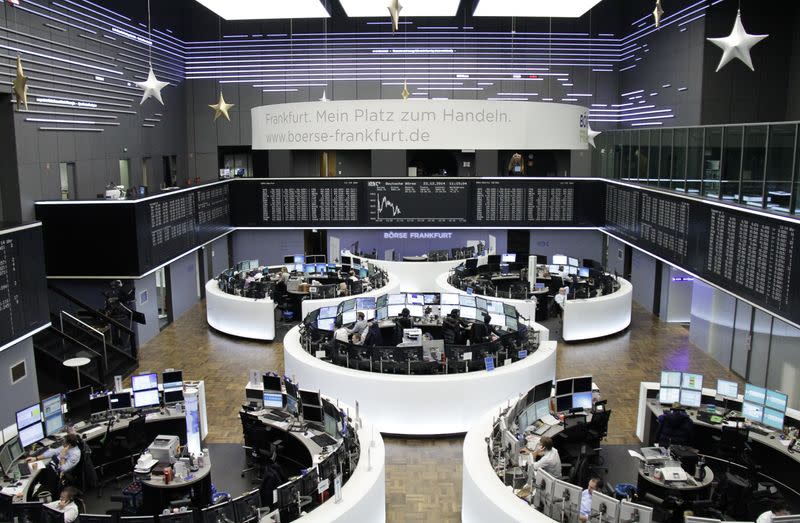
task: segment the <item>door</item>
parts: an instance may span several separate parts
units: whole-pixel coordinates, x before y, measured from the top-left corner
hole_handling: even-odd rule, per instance
[[[158,311],[159,329],[162,330],[168,326],[172,322],[171,307],[171,296],[169,286],[169,267],[162,267],[156,271],[156,290],[158,306]]]
[[[59,166],[61,197],[62,200],[71,200],[77,198],[75,183],[75,164],[71,162],[60,162]]]
[[[318,229],[304,230],[304,247],[306,255],[314,255],[327,254],[327,235],[325,230]],[[330,257],[327,261],[331,261]]]
[[[123,186],[126,190],[131,187],[130,180],[130,159],[119,159],[119,173],[120,171],[119,185]]]
[[[732,351],[730,368],[739,375],[745,378],[747,377],[748,360],[752,342],[752,330],[753,310],[752,306],[737,299],[736,310],[734,317],[734,327]]]
[[[530,230],[522,230],[512,229],[507,231],[507,253],[517,253],[517,262],[527,262],[523,259],[529,254],[530,248]]]
[[[146,188],[145,191],[146,192],[150,190],[150,182],[152,158],[150,157],[142,157],[142,186]]]

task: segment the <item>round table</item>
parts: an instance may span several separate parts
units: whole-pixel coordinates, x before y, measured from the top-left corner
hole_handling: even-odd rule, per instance
[[[69,358],[71,359],[64,360],[62,364],[67,367],[71,367],[76,369],[77,381],[78,389],[81,386],[80,381],[80,367],[85,366],[91,362],[90,358],[82,357]]]
[[[712,483],[714,479],[713,471],[707,466],[704,467],[705,475],[702,481],[698,481],[693,478],[687,482],[667,482],[654,478],[652,474],[645,474],[643,465],[638,468],[638,481],[637,488],[639,492],[649,492],[656,496],[663,498],[668,494],[687,500],[702,499],[706,499]]]

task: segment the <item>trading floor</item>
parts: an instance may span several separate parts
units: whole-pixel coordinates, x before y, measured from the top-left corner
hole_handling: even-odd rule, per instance
[[[743,382],[702,351],[689,342],[688,330],[680,325],[665,323],[635,304],[630,328],[621,334],[590,342],[558,344],[557,376],[591,374],[613,410],[605,445],[630,445],[638,443],[634,434],[640,381],[655,381],[660,368],[677,368]],[[155,338],[140,348],[140,371],[182,366],[187,375],[203,376],[206,385],[209,428],[207,443],[241,443],[241,429],[237,414],[241,401],[241,384],[229,376],[245,376],[250,368],[284,369],[282,342],[264,343],[235,339],[207,328],[204,302],[200,302]],[[411,439],[386,437],[386,513],[388,522],[425,521],[460,522],[461,484],[462,437]],[[281,339],[289,324],[279,324],[277,339]]]

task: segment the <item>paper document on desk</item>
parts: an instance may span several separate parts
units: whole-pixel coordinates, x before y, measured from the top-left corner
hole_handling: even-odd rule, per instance
[[[638,453],[635,451],[629,449],[628,452],[630,456],[635,458],[639,460],[644,462],[645,461],[645,457],[639,453]]]
[[[559,420],[550,414],[547,414],[541,418],[541,421],[548,425],[553,426],[558,424]]]
[[[19,487],[5,487],[0,490],[0,493],[7,496],[14,496],[21,493],[23,489],[22,485]]]

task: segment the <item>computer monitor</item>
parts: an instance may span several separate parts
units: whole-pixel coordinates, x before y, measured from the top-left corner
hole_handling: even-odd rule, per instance
[[[659,391],[659,403],[671,405],[671,404],[680,402],[680,393],[681,389],[677,388],[669,387],[661,387]]]
[[[536,419],[541,419],[550,414],[551,410],[550,409],[550,401],[549,399],[550,398],[535,402],[535,411],[534,409]]]
[[[495,301],[487,301],[486,305],[486,309],[488,313],[493,314],[491,313],[498,314],[503,314],[503,303]]]
[[[579,408],[589,410],[592,408],[592,391],[588,392],[579,392],[573,393],[572,398],[572,408],[577,409]]]
[[[299,493],[299,481],[296,480],[287,482],[277,487],[274,492],[273,501],[279,508],[284,508],[289,506],[297,501]]]
[[[567,263],[569,266],[578,267],[579,265],[578,259],[577,259],[573,257],[568,257],[567,259]]]
[[[760,423],[762,422],[764,409],[763,405],[744,401],[742,404],[742,416],[746,419],[755,422]]]
[[[392,305],[388,305],[388,316],[391,317],[396,317],[401,315],[403,309],[406,308],[404,304],[396,304]]]
[[[619,509],[620,501],[610,496],[594,491],[591,496],[591,515],[599,515],[599,521],[607,521],[614,522],[618,520]]]
[[[680,389],[680,400],[681,405],[688,407],[692,407],[696,408],[700,407],[701,403],[701,397],[702,393],[698,390],[684,389]]]
[[[165,404],[173,404],[178,403],[184,401],[183,389],[169,389],[163,391],[164,401]]]
[[[407,307],[409,310],[410,314],[412,317],[421,318],[424,316],[424,306],[422,305],[408,305]]]
[[[406,297],[404,293],[400,293],[396,294],[388,294],[388,304],[391,305],[405,304]]]
[[[22,447],[26,448],[44,439],[44,426],[41,421],[37,421],[18,431],[19,440]]]
[[[588,278],[590,275],[590,269],[588,268],[582,267],[578,269],[578,276],[581,278]]]
[[[42,507],[42,511],[41,515],[42,517],[42,523],[64,523],[65,519],[65,514],[59,510],[45,505]]]
[[[158,387],[158,381],[156,373],[147,373],[149,374],[144,374],[132,376],[131,380],[132,382],[132,390],[135,392],[141,390],[146,390],[156,388]]]
[[[431,293],[425,293],[427,294],[423,294],[424,304],[427,305],[436,305],[440,304],[440,301],[439,294]]]
[[[425,301],[424,300],[424,295],[419,293],[408,293],[406,296],[406,303],[410,305],[424,305]]]
[[[329,331],[333,331],[335,327],[335,318],[318,318],[317,323],[317,329],[322,330]]]
[[[263,404],[264,408],[274,408],[279,409],[283,408],[284,403],[283,396],[282,392],[270,391],[264,391],[262,395]]]
[[[788,401],[788,395],[780,392],[768,389],[766,392],[765,407],[772,409],[776,411],[785,412],[787,407]]]
[[[339,436],[338,425],[337,419],[331,415],[323,409],[323,417],[324,429],[326,434],[333,438],[337,438]]]
[[[380,307],[382,308],[377,308],[375,314],[375,319],[379,321],[386,319],[388,316],[388,308],[386,307]]]
[[[568,261],[567,256],[563,255],[553,255],[552,258],[552,264],[555,265],[564,266],[568,264]]]
[[[293,258],[293,263],[296,264],[301,264],[305,263],[305,256],[303,255],[294,255]]]
[[[305,496],[315,496],[317,493],[319,482],[319,477],[317,469],[311,469],[303,475],[300,481],[300,493]]]
[[[11,503],[12,513],[16,521],[20,523],[40,523],[42,519],[42,510],[44,506],[42,502],[16,502],[18,503]]]
[[[560,273],[563,269],[563,265],[548,265],[548,271],[552,274],[556,274]]]
[[[308,405],[317,406],[321,405],[321,399],[319,391],[298,390],[299,397],[303,406]]]
[[[285,390],[287,396],[297,398],[299,397],[298,392],[298,388],[296,384],[287,378],[284,382],[284,386]]]
[[[142,408],[159,405],[160,401],[158,388],[152,389],[135,391],[133,394],[133,399],[134,407],[138,408]]]
[[[766,407],[763,409],[762,424],[768,427],[778,430],[783,430],[784,426],[784,412]]]
[[[182,388],[183,384],[182,370],[177,370],[173,371],[164,371],[162,374],[162,385],[163,389]]]
[[[517,316],[517,312],[515,307],[506,303],[503,303],[503,311],[506,316],[508,316],[516,318]]]
[[[592,392],[592,376],[573,377],[573,392],[577,393]]]
[[[469,295],[459,295],[459,305],[462,306],[472,307],[476,307],[476,303],[475,296]]]
[[[11,456],[11,460],[15,461],[24,455],[24,450],[22,445],[18,438],[14,438],[7,442],[6,446],[9,450]]]
[[[203,523],[215,523],[231,521],[235,521],[234,505],[229,501],[201,509],[201,518]]]
[[[573,393],[573,381],[572,377],[567,379],[556,380],[556,386],[555,395],[560,396]]]
[[[738,383],[733,381],[717,379],[716,393],[717,395],[726,398],[738,399]]]
[[[375,309],[376,307],[376,299],[373,297],[362,297],[356,299],[357,303],[356,307],[358,310]]]
[[[507,316],[506,317],[506,328],[513,331],[517,331],[518,329],[518,321],[515,317]]]
[[[90,411],[91,415],[104,413],[108,411],[110,406],[109,397],[107,394],[99,394],[90,398]]]
[[[110,406],[111,410],[115,410],[128,409],[132,407],[131,396],[130,392],[121,392],[117,393],[112,393],[109,398]]]
[[[800,523],[800,515],[796,514],[794,515],[780,516],[776,516],[772,518],[772,523]]]
[[[294,256],[292,255],[287,255],[289,256],[284,256],[283,261],[284,264],[294,264]]]
[[[35,404],[15,412],[16,414],[16,425],[18,431],[37,422],[41,422],[41,408],[39,403]]]
[[[501,255],[501,263],[515,263],[516,261],[516,253],[506,253]]]
[[[534,467],[528,467],[529,473],[529,477],[528,481],[531,485],[536,487],[536,491],[534,497],[534,505],[538,507],[541,506],[545,514],[549,514],[551,510],[553,497],[553,490],[556,478],[551,475],[541,468],[534,470]]]
[[[490,324],[496,326],[502,327],[506,327],[506,315],[500,314],[490,313]]]
[[[751,403],[762,404],[762,406],[765,402],[766,396],[766,388],[760,387],[747,383],[745,386],[745,391],[743,396],[743,400]]]
[[[327,307],[320,307],[319,312],[318,318],[336,318],[338,311],[338,306],[329,306]]]
[[[265,374],[262,376],[263,386],[263,390],[276,391],[282,391],[281,377],[269,374]]]
[[[60,394],[58,394],[42,400],[42,411],[44,419],[46,436],[49,436],[59,431],[64,426],[64,422],[62,410],[62,398]]]
[[[556,479],[553,486],[552,498],[554,502],[549,516],[557,521],[566,521],[571,522],[576,521],[579,513],[581,500],[582,488],[563,480]]]
[[[297,399],[294,397],[288,395],[285,396],[286,402],[286,410],[294,416],[299,416],[299,405]]]
[[[349,310],[342,313],[342,323],[345,324],[355,323],[357,319],[357,312],[354,308],[353,310]]]
[[[578,272],[578,268],[573,266],[569,266],[568,268],[567,266],[567,272],[570,276],[571,275],[577,276]]]
[[[535,386],[534,389],[533,401],[536,402],[547,399],[550,397],[552,390],[552,381],[546,381]]]
[[[534,288],[538,290],[546,288],[545,287],[545,283],[543,282],[538,282],[534,283]]]
[[[254,489],[254,490],[237,497],[232,500],[237,523],[241,523],[255,521],[258,516],[258,510],[261,506],[260,493],[258,489]]]
[[[652,523],[653,508],[628,501],[629,500],[622,500],[619,509],[619,521],[621,522]]]
[[[681,388],[686,389],[701,391],[703,383],[703,375],[699,374],[692,373],[688,373],[684,372],[682,375],[682,379]]]
[[[322,407],[318,406],[307,405],[303,405],[303,416],[305,421],[309,422],[324,423]]]
[[[0,471],[9,476],[11,476],[11,468],[14,461],[11,456],[10,445],[4,445],[0,450]]]
[[[661,387],[681,387],[681,372],[677,371],[661,371],[661,375],[660,384]]]
[[[459,305],[459,295],[452,293],[441,293],[440,296],[440,305]]]
[[[67,417],[70,422],[74,423],[89,418],[90,414],[90,408],[89,403],[92,387],[87,385],[78,389],[68,391],[65,396],[65,401],[67,409]]]
[[[567,395],[563,396],[556,396],[556,412],[564,412],[569,411],[572,407],[572,394]]]
[[[315,273],[316,269],[316,265],[314,264],[304,264],[303,267],[303,272],[306,273],[311,274]]]

